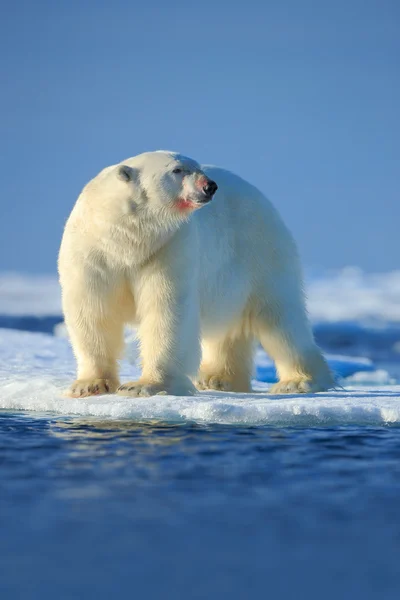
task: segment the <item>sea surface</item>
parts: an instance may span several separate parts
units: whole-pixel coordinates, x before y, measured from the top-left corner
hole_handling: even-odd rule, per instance
[[[54,417],[50,415],[2,413],[0,419],[0,547],[1,565],[0,590],[3,600],[22,598],[268,598],[399,598],[400,589],[400,428],[396,426],[375,427],[345,426],[308,428],[154,423]]]

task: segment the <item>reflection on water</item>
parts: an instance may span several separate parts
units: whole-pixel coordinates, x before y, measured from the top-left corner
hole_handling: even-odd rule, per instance
[[[338,427],[314,429],[214,426],[106,421],[93,419],[61,419],[3,413],[0,417],[0,554],[3,558],[4,573],[0,582],[9,595],[3,598],[31,597],[56,598],[96,597],[213,598],[264,597],[266,585],[274,597],[292,597],[301,585],[305,596],[320,598],[322,584],[325,597],[397,598],[400,537],[400,429],[395,427]]]

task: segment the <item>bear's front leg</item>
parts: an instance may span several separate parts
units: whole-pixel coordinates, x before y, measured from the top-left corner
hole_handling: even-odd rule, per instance
[[[88,269],[85,278],[77,268],[72,281],[73,285],[68,282],[63,283],[63,308],[67,327],[77,362],[77,378],[66,391],[66,395],[76,398],[111,393],[115,393],[119,385],[118,365],[117,361],[122,352],[123,344],[123,319],[119,306],[111,301],[111,293],[108,286],[100,285]]]
[[[182,235],[179,231],[173,240],[156,255],[141,271],[135,282],[134,294],[137,307],[137,314],[139,323],[138,332],[140,343],[142,366],[142,375],[139,380],[122,384],[117,393],[125,396],[182,395],[193,395],[197,391],[190,378],[197,373],[200,361],[199,301],[197,288],[196,261],[188,247],[182,243]]]

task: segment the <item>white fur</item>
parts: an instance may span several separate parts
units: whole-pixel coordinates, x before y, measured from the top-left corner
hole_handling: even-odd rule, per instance
[[[152,395],[158,393],[181,395],[195,393],[194,381],[198,387],[239,391],[249,391],[254,340],[259,340],[276,363],[280,381],[271,389],[275,393],[319,391],[333,386],[331,374],[313,339],[305,308],[301,270],[294,241],[271,203],[254,187],[234,174],[216,167],[200,166],[194,161],[175,153],[161,151],[142,154],[105,169],[84,188],[66,225],[59,257],[59,267],[65,317],[78,364],[78,374],[68,393],[74,396],[116,391],[119,385],[117,361],[123,347],[123,327],[126,322],[138,325],[142,362],[141,380],[122,385],[118,392],[128,395]],[[213,200],[199,210],[203,186],[207,178],[216,182],[219,188]],[[179,209],[178,198],[194,202],[188,209]],[[175,168],[183,168],[183,173],[172,173]]]

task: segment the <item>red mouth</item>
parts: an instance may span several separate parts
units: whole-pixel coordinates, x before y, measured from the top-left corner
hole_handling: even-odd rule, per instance
[[[198,207],[196,203],[190,200],[188,200],[183,198],[179,198],[176,203],[177,208],[182,211],[192,210],[197,208]]]

